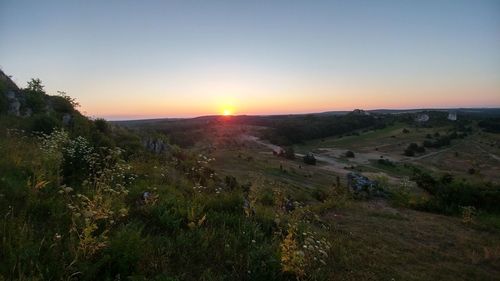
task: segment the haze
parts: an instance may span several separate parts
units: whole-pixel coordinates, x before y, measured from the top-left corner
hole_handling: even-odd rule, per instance
[[[500,1],[184,1],[58,1],[2,1],[0,5],[0,67],[13,75],[13,80],[23,87],[31,77],[39,77],[45,84],[48,93],[54,94],[60,89],[80,101],[82,111],[91,116],[118,119],[197,116],[211,114],[269,114],[315,112],[334,110],[389,108],[456,107],[500,107]]]

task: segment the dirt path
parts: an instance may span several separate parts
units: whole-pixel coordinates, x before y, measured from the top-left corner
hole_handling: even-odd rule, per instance
[[[370,164],[369,160],[379,158],[381,154],[373,153],[358,153],[355,158],[349,159],[347,163],[339,161],[336,157],[330,154],[335,154],[342,155],[345,151],[345,150],[329,148],[320,148],[320,150],[324,150],[329,152],[326,154],[316,154],[314,155],[317,161],[325,165],[317,165],[318,168],[327,170],[336,173],[340,175],[346,175],[352,171],[344,168],[353,164]],[[264,141],[255,136],[247,135],[242,135],[241,137],[243,140],[259,144],[272,150],[278,152],[283,150],[283,148],[277,145],[272,144]],[[364,173],[369,176],[381,175],[387,177],[391,183],[399,183],[401,179],[389,175],[382,171],[378,174],[374,173]],[[305,155],[300,153],[295,153],[296,157],[301,159]],[[391,159],[392,158],[384,154],[387,159]]]
[[[490,157],[498,161],[500,161],[500,157],[490,152],[485,149],[478,143],[474,141],[474,143],[478,149],[489,155]]]

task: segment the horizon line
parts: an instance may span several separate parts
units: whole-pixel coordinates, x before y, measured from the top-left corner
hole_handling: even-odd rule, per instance
[[[467,107],[431,107],[413,108],[415,107],[407,108],[379,108],[371,109],[355,108],[348,110],[333,110],[314,112],[306,112],[284,113],[260,114],[235,114],[229,115],[233,117],[248,116],[256,116],[264,117],[275,116],[298,115],[322,114],[339,112],[337,113],[346,113],[351,112],[355,110],[361,110],[369,112],[372,111],[424,111],[431,110],[429,111],[450,110],[461,110],[500,109],[500,104],[495,106],[489,106]],[[128,121],[143,121],[169,119],[193,119],[207,117],[212,117],[225,116],[221,114],[206,114],[204,115],[197,115],[181,117],[177,116],[163,116],[159,117],[147,118],[147,116],[134,118],[134,117],[128,119],[125,117],[120,119],[120,115],[99,117],[95,116],[87,116],[92,119],[97,119],[101,118],[107,121],[113,122]]]

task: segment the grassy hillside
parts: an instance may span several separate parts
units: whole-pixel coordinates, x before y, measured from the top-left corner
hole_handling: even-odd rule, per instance
[[[489,145],[497,140],[498,135],[477,130],[463,139],[453,139],[451,145],[426,150],[424,158],[402,156],[407,143],[426,141],[428,134],[449,131],[452,126],[410,127],[407,116],[397,120],[393,116],[366,123],[345,130],[341,125],[326,125],[322,122],[355,122],[366,119],[353,116],[314,119],[315,127],[303,128],[297,136],[289,128],[307,126],[312,116],[231,119],[218,117],[129,124],[111,124],[103,120],[90,120],[79,113],[73,100],[66,96],[59,97],[71,107],[64,110],[53,106],[54,97],[46,95],[42,88],[20,89],[4,82],[0,97],[13,90],[21,103],[20,114],[9,112],[13,99],[6,98],[6,109],[0,117],[0,280],[498,280],[500,275],[500,215],[494,201],[500,193],[497,185],[484,183],[495,179],[493,171],[498,168],[498,162],[477,162],[479,174],[468,174],[466,181],[445,175],[451,152],[463,143],[474,144],[461,148],[458,159],[469,159],[477,155],[497,155],[496,148]],[[288,143],[298,136],[301,142],[293,143],[296,153],[314,151],[319,161],[314,165],[306,165],[299,154],[292,160],[272,153],[275,145],[254,136],[288,139]],[[378,194],[356,194],[348,189],[345,175],[353,170],[379,180]],[[311,129],[328,128],[319,140],[303,136]],[[25,96],[31,93],[40,99],[39,110],[35,112]],[[394,166],[378,161],[380,153],[394,159]],[[345,150],[353,151],[355,158],[345,157]],[[168,141],[179,141],[183,149]]]

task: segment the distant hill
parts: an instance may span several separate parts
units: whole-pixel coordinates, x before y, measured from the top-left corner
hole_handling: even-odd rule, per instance
[[[429,108],[422,108],[420,109],[384,109],[366,110],[356,109],[352,111],[331,111],[315,113],[286,114],[270,115],[240,115],[230,116],[234,119],[245,120],[253,119],[280,118],[307,116],[340,116],[350,114],[405,114],[414,114],[422,112],[454,112],[458,114],[477,115],[482,115],[485,117],[500,117],[500,108],[435,108],[437,109]],[[109,121],[112,123],[128,126],[133,126],[156,125],[160,123],[187,120],[207,121],[216,120],[222,116],[218,115],[210,115],[208,116],[203,116],[188,118],[163,118],[143,119],[127,120]]]

